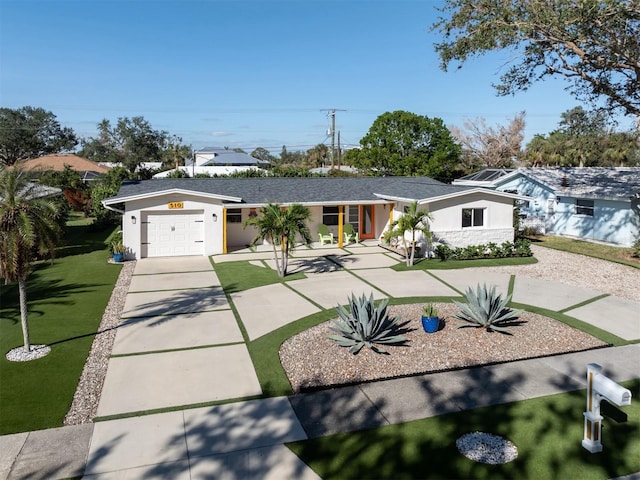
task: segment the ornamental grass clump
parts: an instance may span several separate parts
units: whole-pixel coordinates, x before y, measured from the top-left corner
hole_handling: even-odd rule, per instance
[[[486,328],[488,332],[495,331],[509,334],[506,327],[517,325],[521,322],[514,322],[522,312],[521,310],[516,310],[506,307],[511,299],[511,295],[505,298],[496,292],[495,285],[488,289],[485,283],[482,286],[478,283],[475,292],[471,287],[467,288],[465,295],[468,303],[454,302],[460,309],[460,312],[453,317],[472,324],[470,325],[463,325],[459,328],[470,327]]]
[[[349,300],[350,311],[340,304],[335,310],[340,317],[331,321],[336,325],[329,328],[336,334],[326,336],[337,342],[339,346],[350,347],[349,352],[355,355],[365,346],[378,353],[388,353],[381,345],[397,345],[405,343],[407,339],[402,333],[408,332],[405,326],[408,322],[400,323],[400,317],[390,317],[387,312],[388,299],[382,300],[376,308],[372,293],[368,299],[364,294],[360,298],[352,294]]]

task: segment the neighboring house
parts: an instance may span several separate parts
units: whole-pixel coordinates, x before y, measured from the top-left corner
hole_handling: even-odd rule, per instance
[[[235,166],[248,167],[252,166],[257,167],[269,164],[267,162],[257,159],[248,154],[222,148],[206,147],[194,152],[195,166]]]
[[[21,168],[26,171],[39,172],[52,171],[63,171],[66,164],[73,170],[79,173],[84,182],[92,181],[100,175],[109,171],[108,167],[101,165],[97,163],[73,154],[52,154],[21,162]]]
[[[522,168],[500,175],[484,186],[502,191],[514,192],[534,198],[520,209],[525,224],[540,226],[541,233],[575,237],[587,240],[595,240],[629,247],[640,237],[640,167],[575,167],[573,168]],[[453,183],[467,185],[474,185],[468,178]]]
[[[342,225],[352,223],[362,240],[377,240],[392,221],[398,218],[414,199],[433,216],[430,227],[438,241],[453,246],[509,241],[513,241],[513,204],[520,196],[481,188],[447,185],[427,177],[326,177],[292,178],[260,178],[169,179],[125,182],[117,196],[102,201],[104,206],[123,214],[122,226],[124,242],[135,258],[187,255],[212,255],[247,246],[257,234],[253,227],[243,228],[244,220],[259,214],[259,209],[270,201],[284,206],[300,203],[308,207],[312,214],[309,227],[316,240],[318,226],[325,223],[334,234],[339,247],[343,245]]]
[[[210,177],[230,174],[250,170],[262,170],[253,166],[197,166],[194,165],[190,166],[180,166],[177,168],[190,177],[194,177],[198,175],[203,174],[210,176]],[[175,172],[175,169],[160,172],[152,176],[156,179],[166,178]]]
[[[188,165],[177,167],[189,177],[193,177],[199,174],[205,174],[210,176],[221,175],[226,175],[237,172],[255,169],[268,164],[245,153],[237,152],[222,148],[207,147],[194,152],[193,162]],[[176,170],[172,169],[155,174],[152,178],[165,178]]]

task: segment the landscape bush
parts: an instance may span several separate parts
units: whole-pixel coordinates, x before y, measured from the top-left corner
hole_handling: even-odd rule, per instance
[[[435,254],[441,261],[454,260],[465,260],[495,258],[522,257],[529,257],[533,255],[530,247],[531,243],[528,239],[519,239],[514,242],[504,242],[500,245],[492,242],[485,244],[453,248],[446,245],[438,245],[435,250]]]

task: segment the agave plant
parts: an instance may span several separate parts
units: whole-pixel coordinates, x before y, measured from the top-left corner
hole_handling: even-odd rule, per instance
[[[334,340],[341,346],[350,348],[350,353],[356,354],[365,346],[378,353],[388,353],[380,344],[402,344],[408,339],[400,334],[405,331],[399,323],[400,317],[390,317],[387,312],[388,299],[382,300],[376,308],[372,293],[368,299],[364,294],[358,298],[352,293],[349,300],[350,312],[343,306],[339,305],[336,309],[339,318],[331,320],[336,325],[329,328],[336,334],[327,337]]]
[[[509,333],[506,329],[511,321],[515,320],[522,312],[521,310],[516,310],[506,307],[511,299],[511,295],[505,298],[496,292],[495,285],[488,289],[486,284],[482,285],[478,284],[475,291],[470,286],[466,291],[465,295],[468,303],[454,302],[460,309],[460,312],[453,317],[473,324],[471,325],[464,325],[459,328],[472,327],[485,328],[489,331],[496,331],[504,333]]]

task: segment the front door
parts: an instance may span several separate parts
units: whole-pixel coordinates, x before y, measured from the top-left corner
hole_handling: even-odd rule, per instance
[[[374,213],[375,209],[375,205],[360,205],[359,220],[359,233],[360,239],[373,239],[375,236],[375,217]]]

